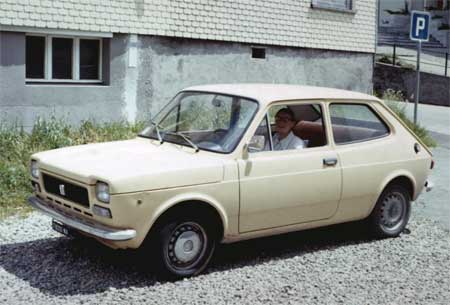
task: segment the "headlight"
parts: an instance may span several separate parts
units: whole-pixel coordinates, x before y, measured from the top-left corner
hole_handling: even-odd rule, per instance
[[[109,203],[110,200],[109,185],[103,182],[97,182],[96,187],[96,198],[100,201],[105,203]]]
[[[31,175],[33,178],[38,179],[39,177],[39,170],[37,165],[37,161],[33,160],[32,159],[30,169]]]

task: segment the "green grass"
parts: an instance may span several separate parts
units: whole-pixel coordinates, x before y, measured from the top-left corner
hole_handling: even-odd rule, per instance
[[[436,147],[437,145],[436,141],[432,138],[427,129],[419,124],[416,124],[407,117],[404,102],[392,101],[387,101],[386,103],[408,127],[410,129],[422,140],[424,144],[431,148]]]
[[[436,147],[437,145],[436,141],[432,138],[427,129],[419,124],[414,124],[414,122],[409,119],[406,113],[406,107],[408,102],[406,100],[403,93],[400,91],[396,91],[392,89],[388,89],[379,97],[384,100],[389,108],[394,111],[397,115],[408,127],[411,130],[430,148]]]
[[[26,198],[32,194],[29,172],[29,167],[30,157],[33,153],[67,146],[134,138],[144,127],[144,123],[131,124],[124,122],[118,122],[103,124],[98,124],[92,121],[85,121],[78,127],[74,127],[67,124],[64,120],[53,118],[49,120],[38,120],[30,133],[25,132],[22,128],[15,126],[0,125],[0,218],[23,211],[28,211],[29,209],[26,203]]]

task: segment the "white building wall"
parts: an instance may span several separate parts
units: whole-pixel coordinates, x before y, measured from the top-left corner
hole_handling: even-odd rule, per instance
[[[364,52],[375,53],[376,25],[376,0],[353,0],[353,10],[345,12],[333,11],[311,7],[311,0],[158,0],[53,0],[0,0],[0,30],[22,27],[115,33],[128,33],[226,41],[285,46]]]

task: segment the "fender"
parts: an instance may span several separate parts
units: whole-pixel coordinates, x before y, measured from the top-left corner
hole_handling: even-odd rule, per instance
[[[405,177],[409,179],[412,183],[413,187],[413,194],[412,198],[414,198],[417,187],[417,183],[416,180],[413,175],[409,172],[403,169],[399,169],[401,170],[396,170],[392,172],[384,178],[379,187],[377,191],[376,198],[373,203],[370,209],[370,214],[373,209],[374,208],[377,201],[383,191],[390,182],[399,177]]]
[[[228,216],[225,211],[219,203],[219,202],[212,197],[201,193],[189,192],[191,193],[186,193],[177,195],[167,200],[158,206],[151,216],[147,227],[146,228],[147,234],[161,215],[171,208],[181,203],[191,201],[199,201],[209,205],[216,210],[222,220],[224,237],[228,231],[229,224],[228,220]]]

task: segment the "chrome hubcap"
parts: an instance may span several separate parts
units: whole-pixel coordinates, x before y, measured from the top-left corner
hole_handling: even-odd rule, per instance
[[[176,240],[174,246],[174,252],[175,258],[184,263],[189,262],[198,255],[201,249],[202,243],[200,237],[196,232],[191,231],[187,231],[180,234]]]
[[[400,226],[401,226],[406,214],[406,201],[403,195],[397,192],[394,192],[385,197],[383,202],[382,215],[382,224],[385,229],[390,230],[396,230]]]
[[[168,258],[172,265],[177,268],[188,268],[193,265],[194,265],[201,259],[206,249],[206,234],[202,227],[195,223],[184,223],[175,228],[170,238],[168,246]]]

